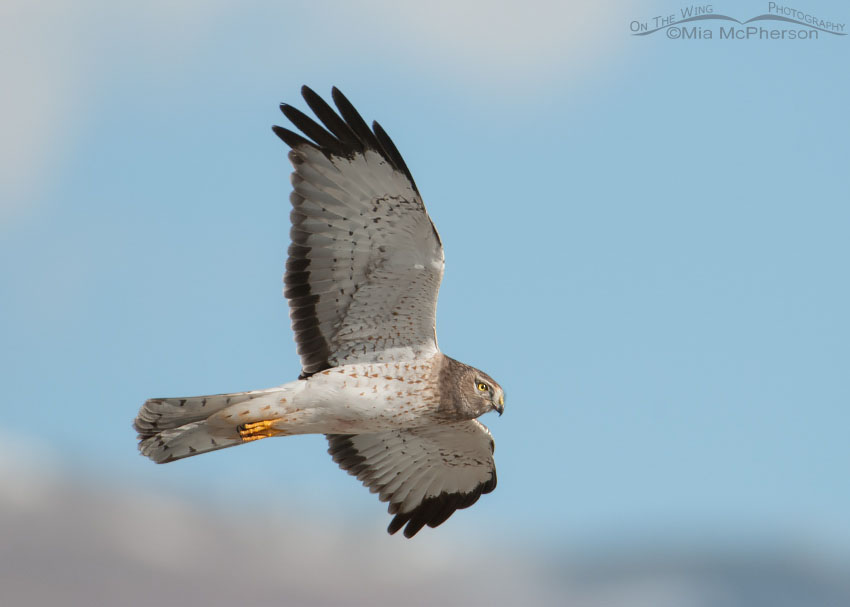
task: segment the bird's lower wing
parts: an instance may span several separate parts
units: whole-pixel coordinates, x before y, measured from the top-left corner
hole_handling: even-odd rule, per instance
[[[329,452],[340,467],[356,477],[383,501],[389,501],[389,513],[395,515],[387,530],[392,534],[404,527],[404,535],[410,538],[425,526],[435,527],[443,523],[457,510],[471,506],[484,494],[495,490],[497,479],[493,456],[494,442],[487,428],[475,420],[358,435],[327,435],[330,445]]]

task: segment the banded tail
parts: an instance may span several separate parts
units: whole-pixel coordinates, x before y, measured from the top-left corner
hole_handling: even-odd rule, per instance
[[[222,424],[220,419],[210,420],[211,416],[230,407],[238,406],[244,417],[244,421],[254,421],[261,416],[260,409],[270,402],[276,402],[285,387],[246,392],[179,398],[156,398],[146,401],[140,410],[133,424],[138,434],[140,452],[157,463],[165,463],[200,454],[237,445],[242,443],[237,424]]]

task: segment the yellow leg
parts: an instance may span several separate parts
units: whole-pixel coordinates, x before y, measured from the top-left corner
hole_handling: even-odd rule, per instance
[[[284,432],[270,427],[281,418],[279,418],[252,423],[249,423],[238,426],[237,429],[243,442],[255,441],[260,439],[282,435]]]

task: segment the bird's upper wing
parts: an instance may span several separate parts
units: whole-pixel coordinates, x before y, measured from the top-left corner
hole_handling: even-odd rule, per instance
[[[392,534],[405,526],[404,535],[409,538],[416,534],[425,524],[435,528],[446,520],[457,510],[471,506],[484,494],[495,490],[497,479],[493,457],[494,443],[487,427],[475,420],[446,425],[437,425],[357,435],[327,435],[330,445],[329,452],[340,467],[354,475],[383,501],[389,501],[389,513],[395,515],[387,530]]]
[[[443,247],[408,169],[392,141],[376,121],[371,130],[351,104],[335,87],[331,93],[339,114],[309,88],[302,87],[302,95],[322,125],[287,104],[280,105],[285,116],[308,138],[276,125],[272,130],[292,148],[288,156],[294,167],[292,182],[291,242],[284,281],[303,377],[344,363],[424,359],[437,352],[435,329],[436,303],[444,265]]]

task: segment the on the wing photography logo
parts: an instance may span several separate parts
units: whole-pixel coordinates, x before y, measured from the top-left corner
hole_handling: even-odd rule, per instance
[[[663,31],[665,36],[670,39],[769,40],[816,40],[831,36],[846,36],[845,24],[793,7],[774,2],[768,2],[766,13],[744,20],[716,12],[712,4],[689,5],[672,14],[655,16],[645,20],[632,20],[628,26],[633,36],[651,36]]]

